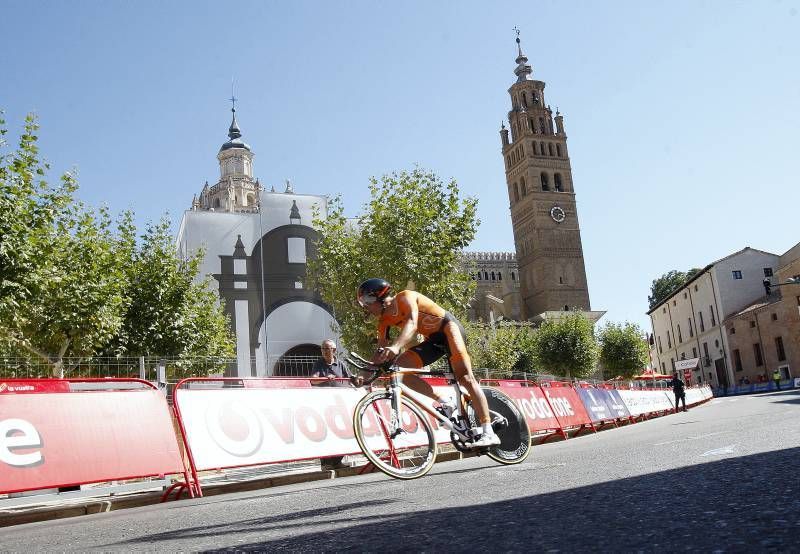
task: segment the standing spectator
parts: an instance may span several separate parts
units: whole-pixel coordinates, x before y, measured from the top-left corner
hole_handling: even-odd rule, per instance
[[[772,377],[778,391],[782,390],[781,389],[780,380],[781,382],[781,375],[780,370],[776,369],[773,374]]]
[[[674,369],[672,379],[670,383],[673,389],[675,397],[675,412],[677,413],[679,406],[679,401],[682,400],[683,404],[683,411],[686,412],[687,410],[686,406],[685,391],[685,387],[684,383],[680,378],[677,370]]]
[[[312,369],[312,377],[323,378],[327,378],[329,383],[335,386],[337,378],[345,378],[350,376],[346,368],[345,362],[338,359],[336,352],[337,348],[335,342],[330,339],[326,339],[321,345],[321,358],[316,361]]]
[[[339,360],[336,354],[336,343],[330,339],[326,339],[321,345],[321,357],[315,364],[312,370],[312,377],[326,379],[321,385],[336,386],[341,384],[335,380],[338,378],[350,377],[344,361]],[[350,467],[343,463],[343,456],[335,456],[320,459],[321,469],[326,470],[334,470],[339,468]],[[340,383],[344,386],[348,385]]]

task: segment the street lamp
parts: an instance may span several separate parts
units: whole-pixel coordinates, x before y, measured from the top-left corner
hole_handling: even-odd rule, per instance
[[[789,277],[785,283],[781,283],[771,284],[769,277],[765,277],[762,282],[767,296],[770,297],[772,287],[777,287],[787,285],[796,284],[800,284],[800,279],[794,277],[790,278]]]

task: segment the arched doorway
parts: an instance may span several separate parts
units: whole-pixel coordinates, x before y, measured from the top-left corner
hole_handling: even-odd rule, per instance
[[[319,345],[306,343],[295,346],[291,348],[281,356],[274,366],[272,373],[275,376],[280,376],[303,377],[311,375],[313,366],[316,361],[321,355]]]

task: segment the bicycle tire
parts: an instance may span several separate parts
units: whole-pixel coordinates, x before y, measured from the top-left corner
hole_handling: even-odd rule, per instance
[[[530,439],[530,431],[524,416],[511,398],[493,387],[481,387],[487,402],[490,411],[497,413],[505,418],[508,426],[494,429],[501,441],[500,445],[489,447],[486,453],[492,459],[502,464],[509,465],[520,463],[526,459],[532,450]],[[470,406],[469,416],[473,426],[477,426],[478,424],[474,409]]]
[[[388,391],[375,391],[362,398],[356,406],[353,418],[353,426],[356,439],[363,453],[372,465],[389,476],[400,479],[414,479],[423,476],[433,467],[437,453],[437,445],[433,430],[425,414],[415,405],[406,398],[401,398],[401,418],[403,423],[400,434],[394,437],[389,436],[390,421],[389,416],[392,393]],[[422,434],[417,430],[422,428]]]

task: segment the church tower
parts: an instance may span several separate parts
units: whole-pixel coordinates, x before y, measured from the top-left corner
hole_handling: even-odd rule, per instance
[[[231,110],[233,114],[228,134],[229,140],[222,145],[217,156],[220,167],[220,180],[211,187],[206,183],[201,192],[198,200],[196,196],[192,203],[192,210],[207,210],[231,212],[254,212],[258,211],[260,185],[257,179],[253,180],[253,162],[254,154],[249,146],[241,138],[241,131],[236,120],[235,109],[235,98],[232,97],[233,106]]]
[[[517,35],[518,55],[515,68],[516,82],[510,87],[511,109],[508,114],[509,130],[503,124],[500,130],[513,231],[519,269],[523,320],[547,318],[546,312],[576,309],[589,312],[590,304],[571,169],[563,117],[557,110],[554,118],[544,94],[545,82],[529,79],[532,69],[521,49],[520,40]]]

